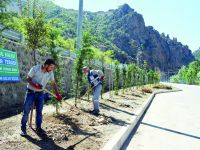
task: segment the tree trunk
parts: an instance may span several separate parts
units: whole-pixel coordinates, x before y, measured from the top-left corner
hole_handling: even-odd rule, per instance
[[[59,107],[57,102],[56,107],[56,113],[58,116],[59,112]]]
[[[36,18],[36,2],[37,4],[36,0],[33,0],[33,18]]]
[[[35,65],[37,65],[36,52],[35,48],[33,51],[34,64]]]
[[[78,85],[79,81],[78,83],[79,79],[79,75],[76,82],[75,97],[75,107],[77,107],[77,101],[78,93],[78,89],[79,83]]]
[[[102,81],[102,86],[101,95],[101,99],[103,99],[104,86],[104,82],[103,84],[104,81]],[[102,60],[102,62],[102,72],[103,70],[103,68],[104,64]],[[103,73],[104,73],[105,72],[103,72]]]

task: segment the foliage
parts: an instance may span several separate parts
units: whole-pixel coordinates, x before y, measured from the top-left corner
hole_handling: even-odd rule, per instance
[[[194,84],[198,84],[200,83],[199,80],[200,82],[199,78],[200,66],[200,61],[194,61],[190,63],[188,67],[184,66],[182,66],[177,75],[172,76],[170,79],[171,82],[181,83]]]
[[[47,29],[48,29],[46,24],[45,23],[44,16],[41,11],[41,13],[38,13],[35,18],[25,17],[24,20],[25,29],[26,33],[27,45],[30,49],[34,51],[34,59],[36,65],[36,50],[40,48],[45,44],[47,33]]]
[[[122,70],[122,82],[123,82],[122,86],[123,90],[123,95],[124,93],[124,91],[127,86],[128,79],[127,78],[127,67],[124,63]]]
[[[108,50],[104,52],[102,52],[100,59],[100,61],[104,62],[106,64],[111,64],[113,62],[113,58],[112,60],[114,53],[114,51],[112,50]]]
[[[90,61],[93,57],[94,56],[94,52],[91,47],[93,41],[90,33],[86,32],[85,34],[84,32],[83,39],[82,47],[79,51],[78,49],[77,55],[74,71],[74,78],[75,76],[74,80],[75,84],[74,82],[75,88],[74,87],[75,91],[75,106],[77,106],[77,99],[80,94],[80,90],[82,85],[83,85],[83,74],[82,69],[84,66],[84,64],[86,64],[90,66]]]
[[[108,50],[104,52],[96,48],[93,48],[94,52],[94,59],[96,59],[100,61],[101,63],[100,67],[103,73],[105,73],[105,64],[111,64],[113,60],[111,57],[113,57],[113,52],[112,50]],[[101,94],[101,98],[103,98],[103,94],[102,93],[104,93],[105,89],[105,86],[104,86],[106,82],[106,77],[104,81],[103,79],[102,89]]]
[[[6,11],[6,6],[12,1],[10,0],[1,0],[0,3],[0,10],[1,8],[0,15],[0,23],[6,24],[5,23],[9,20],[10,20],[13,15],[17,15],[15,14],[17,13],[11,12]]]
[[[0,3],[0,8],[5,8],[7,4],[9,4],[11,0],[1,0]]]
[[[120,87],[120,73],[119,62],[116,62],[115,65],[115,82],[114,87],[115,91],[115,95],[118,95],[118,91]]]
[[[142,75],[142,83],[143,85],[147,84],[148,80],[147,82],[148,79],[146,78],[148,78],[147,74],[148,70],[147,69],[148,65],[146,60],[144,60],[142,67],[142,72],[141,77]]]
[[[200,62],[199,61],[195,61],[189,64],[189,66],[188,71],[187,69],[186,80],[187,84],[197,84],[198,83],[197,78],[197,74],[200,70]]]
[[[133,82],[133,64],[128,64],[127,69],[127,78],[128,82],[127,83],[127,87],[131,87]],[[130,90],[130,89],[129,88],[129,90]]]
[[[85,82],[82,71],[83,66],[86,65],[90,67],[94,67],[93,59],[98,60],[102,63],[99,66],[104,73],[105,71],[105,64],[115,64],[115,70],[114,74],[115,80],[114,86],[116,95],[122,84],[123,89],[137,85],[143,85],[149,83],[154,83],[159,82],[160,75],[152,70],[148,70],[148,65],[146,61],[142,64],[143,59],[140,58],[141,54],[138,53],[139,65],[133,64],[133,59],[131,56],[129,60],[132,64],[120,65],[119,62],[114,60],[113,57],[118,58],[123,56],[124,60],[128,58],[128,53],[124,52],[113,43],[113,41],[118,35],[123,36],[129,36],[123,30],[122,28],[117,28],[114,32],[110,33],[106,33],[107,25],[108,24],[106,17],[106,14],[95,14],[88,12],[84,14],[84,25],[83,29],[88,29],[89,27],[91,32],[87,32],[83,34],[82,48],[76,51],[77,56],[74,68],[74,81],[74,85],[75,101],[80,94],[81,96],[80,92],[82,89]],[[21,32],[24,36],[26,40],[27,45],[30,49],[34,51],[34,59],[36,64],[36,59],[35,54],[36,50],[38,50],[47,46],[51,56],[56,62],[60,62],[59,51],[56,47],[62,47],[69,50],[75,51],[76,21],[77,15],[75,11],[71,10],[66,10],[55,5],[49,1],[40,1],[41,7],[45,6],[42,13],[40,10],[35,11],[36,8],[24,8],[25,11],[33,11],[33,16],[32,18],[28,12],[28,16],[22,16],[21,18],[12,15],[12,21],[6,21],[8,26]],[[55,78],[57,82],[58,86],[61,86],[61,80],[62,72],[61,68],[62,64],[59,64],[55,71]],[[135,41],[133,40],[129,42],[130,46],[135,48],[138,52],[143,50],[143,46],[137,46]],[[116,22],[112,20],[108,23],[114,25],[115,30]],[[106,38],[106,34],[110,34],[110,39]],[[134,52],[134,55],[137,55],[137,53]],[[189,71],[192,73],[195,71]],[[27,14],[26,12],[22,13]],[[76,100],[75,103],[76,106]]]
[[[194,52],[193,53],[193,54],[195,58],[195,59],[200,61],[200,48]]]
[[[0,47],[4,47],[5,42],[4,41],[2,36],[2,32],[6,29],[8,28],[6,24],[8,24],[6,23],[12,20],[12,15],[16,14],[15,13],[6,11],[6,7],[10,2],[12,0],[1,0],[0,3],[0,11],[1,9],[0,14],[0,25],[4,25],[4,27],[0,29]]]
[[[155,48],[154,43],[151,39],[145,41],[145,44],[139,45],[139,41],[135,40],[133,34],[130,34],[132,30],[132,26],[130,24],[130,20],[134,19],[133,16],[137,19],[141,20],[136,12],[132,11],[125,12],[124,14],[123,7],[120,7],[120,9],[110,11],[105,13],[101,12],[100,13],[84,12],[83,23],[83,30],[91,29],[91,33],[94,39],[93,46],[104,51],[107,50],[113,50],[116,59],[123,63],[132,62],[136,62],[138,58],[138,64],[142,65],[144,58],[151,64],[148,65],[152,67],[156,65],[160,67],[160,61],[154,57],[153,62],[151,60],[149,56],[153,54],[149,49]],[[40,6],[45,14],[44,18],[47,22],[52,19],[56,20],[55,27],[60,29],[62,32],[60,37],[58,37],[58,42],[60,47],[63,47],[69,50],[76,50],[74,49],[76,34],[77,11],[73,10],[68,10],[63,8],[56,5],[51,1],[43,0],[34,0],[34,3],[37,2],[37,6]],[[27,6],[27,1],[22,1],[23,11],[23,15],[28,14],[25,11],[33,12],[33,11],[37,12],[34,9]],[[33,0],[29,0],[30,4]],[[21,27],[19,25],[15,28]],[[30,17],[30,14],[26,17]],[[162,40],[165,36],[164,34]],[[159,55],[155,57],[160,57]],[[155,32],[151,32],[155,34]],[[110,64],[112,60],[110,60]],[[9,0],[2,0],[7,1]],[[15,27],[15,25],[12,26]]]
[[[57,84],[58,87],[61,87],[62,83],[62,73],[60,73],[64,70],[61,69],[63,64],[61,64],[62,60],[61,62],[61,57],[59,57],[59,53],[62,51],[54,49],[58,46],[58,45],[57,41],[59,37],[61,32],[60,31],[60,30],[55,28],[51,25],[49,23],[48,27],[47,38],[46,42],[47,42],[48,49],[49,47],[50,54],[53,60],[57,63],[56,67],[54,71],[55,80]],[[59,108],[61,107],[61,103],[54,98],[53,98],[51,102],[56,108],[56,112],[58,115]]]
[[[147,72],[148,82],[150,84],[154,84],[155,82],[154,76],[155,72],[152,71],[154,70],[150,70]]]
[[[157,83],[161,82],[160,81],[160,73],[158,72],[154,72],[154,79],[153,77],[154,84]]]

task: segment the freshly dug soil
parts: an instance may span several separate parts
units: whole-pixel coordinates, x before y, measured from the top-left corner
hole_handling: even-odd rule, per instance
[[[45,106],[43,112],[43,128],[46,132],[46,135],[40,135],[36,134],[35,130],[29,127],[27,130],[28,136],[24,137],[20,137],[20,128],[21,114],[16,115],[9,118],[4,119],[0,120],[0,149],[5,150],[5,149],[26,150],[28,149],[35,150],[43,149],[48,150],[62,149],[73,150],[97,150],[101,149],[116,132],[123,126],[127,124],[131,117],[144,102],[148,98],[150,94],[143,93],[141,90],[134,89],[130,90],[127,90],[123,95],[121,90],[118,95],[110,96],[109,92],[104,94],[102,99],[100,101],[100,111],[101,111],[99,116],[95,116],[89,113],[89,110],[92,110],[92,106],[91,95],[89,102],[86,97],[78,101],[78,108],[74,107],[74,99],[69,99],[62,102],[62,106],[59,110],[59,114],[55,114],[55,108],[51,105]],[[33,127],[35,126],[33,123]]]

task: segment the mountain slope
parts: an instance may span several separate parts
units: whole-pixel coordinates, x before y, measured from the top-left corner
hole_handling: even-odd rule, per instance
[[[182,65],[186,65],[193,61],[194,57],[190,49],[186,46],[179,42],[178,42],[176,38],[170,40],[169,35],[161,34],[152,27],[150,26],[146,26],[143,18],[141,14],[139,14],[126,3],[115,10],[110,10],[106,12],[89,12],[85,11],[83,21],[83,31],[90,30],[95,40],[94,46],[104,51],[110,49],[115,51],[115,56],[120,62],[124,63],[130,61],[137,63],[142,64],[144,60],[147,60],[149,67],[152,68],[159,67],[162,71],[173,70],[178,70]],[[45,6],[44,9],[47,15],[46,16],[47,19],[54,19],[58,20],[57,26],[63,30],[63,36],[73,38],[77,37],[76,36],[77,11],[73,10],[69,10],[55,5],[53,2],[44,0],[40,2],[40,6]]]

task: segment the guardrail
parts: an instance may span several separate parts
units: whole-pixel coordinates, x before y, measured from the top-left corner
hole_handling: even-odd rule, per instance
[[[23,37],[21,33],[11,29],[5,27],[4,25],[0,24],[0,32],[1,30],[0,34],[5,38],[16,42],[23,42]]]
[[[56,47],[55,50],[58,51],[56,50],[61,50],[61,54],[60,52],[61,56],[66,57],[68,57],[72,59],[73,60],[77,59],[76,58],[76,53],[69,50],[67,50],[61,47]],[[98,66],[102,66],[102,62],[98,60],[93,59],[92,58],[91,63],[94,64]],[[105,68],[113,70],[112,69],[115,67],[113,65],[105,64],[103,64]]]
[[[5,27],[4,25],[0,24],[0,31],[1,31],[0,33],[3,37],[12,41],[19,42],[19,43],[24,42],[24,41],[23,37],[21,33],[11,29]],[[58,47],[54,50],[61,50],[61,54],[62,56],[71,58],[72,60],[76,59],[76,53],[73,52],[69,50],[63,49],[65,48]],[[92,60],[92,63],[98,66],[102,66],[102,63],[100,61],[96,60]],[[107,64],[104,64],[104,67],[108,68],[106,69],[111,69],[115,67]]]

